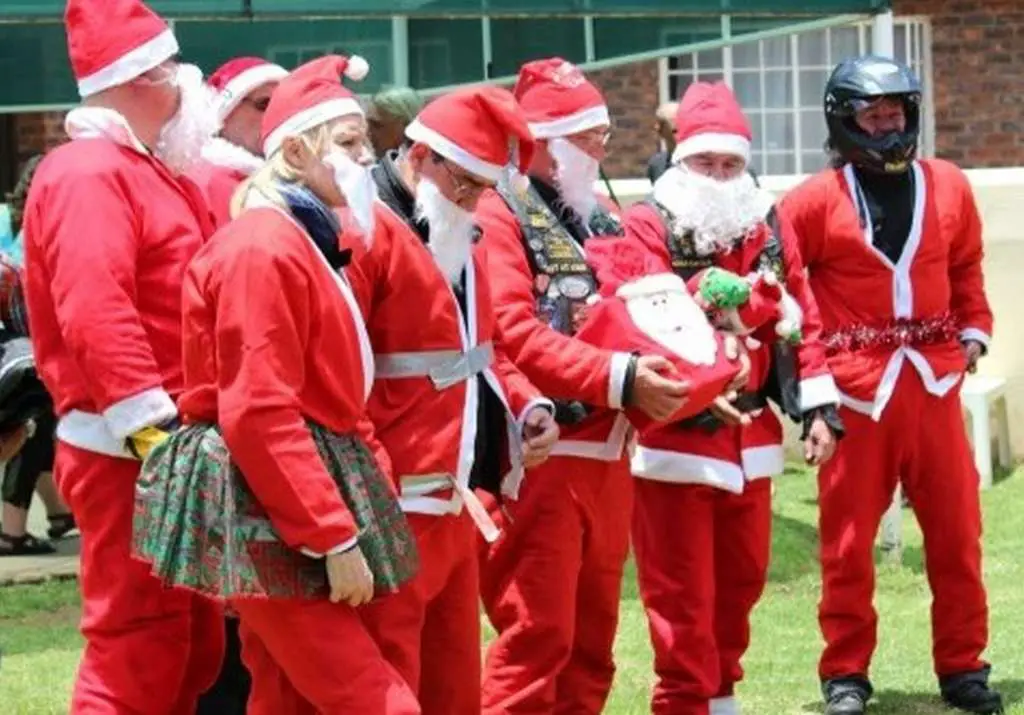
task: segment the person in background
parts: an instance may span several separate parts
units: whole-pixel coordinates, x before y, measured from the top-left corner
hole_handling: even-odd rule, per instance
[[[978,489],[979,480],[965,429],[959,390],[964,374],[975,370],[991,339],[994,321],[984,288],[982,223],[968,178],[950,161],[916,159],[922,116],[920,82],[904,63],[870,56],[845,60],[835,68],[825,88],[824,109],[833,164],[785,195],[780,208],[792,223],[822,317],[829,366],[840,390],[846,435],[833,459],[818,471],[820,555],[823,584],[818,616],[825,644],[818,667],[827,715],[861,715],[873,693],[869,671],[877,640],[878,617],[873,606],[875,579],[874,540],[898,482],[902,484],[924,535],[925,565],[930,586],[934,670],[944,702],[969,713],[1002,713],[1002,698],[989,684],[990,665],[983,659],[989,636],[987,595],[982,573],[982,520]]]
[[[38,373],[53,399],[58,419],[55,476],[81,530],[82,632],[86,641],[72,698],[71,713],[142,713],[161,715],[194,712],[199,695],[213,684],[222,662],[223,616],[219,606],[194,593],[166,589],[131,552],[135,491],[141,461],[154,437],[172,429],[178,414],[175,399],[182,389],[182,282],[188,262],[215,228],[200,188],[184,177],[217,127],[216,115],[199,67],[177,63],[178,43],[167,23],[139,0],[69,0],[64,13],[70,61],[83,102],[64,119],[70,141],[48,153],[35,174],[25,211],[25,294]]]
[[[423,102],[416,90],[406,87],[393,87],[381,91],[370,100],[367,110],[367,119],[371,144],[377,157],[383,157],[389,152],[394,151],[409,143],[404,131],[423,108]]]
[[[41,405],[29,429],[20,429],[4,437],[0,444],[0,453],[8,455],[0,460],[4,463],[2,492],[3,496],[3,510],[0,529],[0,555],[46,554],[56,551],[51,543],[27,532],[28,515],[33,492],[38,493],[45,506],[50,524],[48,535],[50,539],[59,539],[76,533],[76,525],[68,507],[60,497],[53,480],[55,418],[51,400],[47,399],[45,405]],[[8,196],[11,233],[14,238],[0,260],[0,314],[3,338],[29,337],[20,272],[23,259],[22,223],[25,204],[34,174],[43,157],[38,155],[29,159],[24,166],[16,187]]]
[[[678,102],[666,102],[659,106],[656,112],[655,128],[662,149],[650,159],[647,166],[647,175],[652,184],[672,165],[672,155],[676,146],[675,129],[675,120],[679,104]]]
[[[206,82],[216,92],[217,112],[222,125],[219,135],[203,146],[203,161],[190,175],[204,191],[219,228],[230,220],[230,208],[231,198],[241,182],[261,166],[264,160],[260,140],[260,125],[272,93],[278,84],[289,73],[284,68],[257,57],[239,57],[229,61],[216,70]]]

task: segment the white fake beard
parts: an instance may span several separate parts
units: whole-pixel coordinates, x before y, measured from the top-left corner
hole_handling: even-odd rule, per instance
[[[335,181],[346,201],[348,212],[362,236],[363,243],[369,248],[373,244],[374,220],[374,206],[377,195],[377,187],[372,175],[372,166],[358,163],[343,151],[335,151],[324,157],[324,162],[333,169]]]
[[[476,229],[473,214],[446,198],[436,184],[425,178],[420,178],[416,191],[416,218],[425,220],[429,227],[429,247],[439,268],[452,284],[457,283],[471,256],[473,237]]]
[[[179,65],[174,82],[179,89],[181,97],[178,112],[163,126],[153,153],[176,175],[184,174],[201,159],[203,148],[219,131],[220,125],[214,92],[203,82],[201,70],[193,65]]]
[[[693,365],[712,365],[716,362],[717,348],[714,329],[692,297],[682,292],[664,292],[633,297],[627,300],[627,310],[635,325],[650,338]]]
[[[589,219],[598,202],[594,187],[600,175],[600,166],[599,161],[577,147],[571,142],[561,137],[549,141],[549,151],[555,163],[555,180],[560,195],[565,204],[571,208],[585,221]]]
[[[763,222],[773,202],[772,196],[757,187],[752,177],[746,172],[733,180],[721,181],[695,173],[684,167],[674,166],[655,182],[653,194],[655,200],[669,210],[673,218],[673,229],[680,232],[692,231],[695,249],[699,255],[706,256],[729,251],[751,235],[756,227]]]

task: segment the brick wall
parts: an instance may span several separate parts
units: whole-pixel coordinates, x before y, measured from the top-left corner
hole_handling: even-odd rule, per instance
[[[609,178],[633,178],[645,176],[646,162],[660,147],[655,131],[654,113],[660,99],[658,62],[652,61],[599,71],[592,74],[591,78],[604,94],[608,102],[614,129],[608,148],[609,152],[604,168]]]
[[[937,155],[955,161],[965,168],[974,168],[1024,165],[1024,69],[1024,3],[1019,0],[895,0],[896,14],[919,14],[931,17],[935,115]]]

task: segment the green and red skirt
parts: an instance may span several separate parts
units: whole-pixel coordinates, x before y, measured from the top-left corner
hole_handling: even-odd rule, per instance
[[[238,598],[326,598],[328,587],[324,560],[308,557],[282,542],[266,512],[247,485],[244,476],[232,460],[218,427],[208,424],[185,426],[152,450],[145,461],[137,483],[133,523],[133,555],[151,565],[153,574],[168,586],[186,588],[219,600]],[[358,544],[373,574],[376,594],[391,593],[417,573],[419,560],[414,536],[386,476],[380,470],[369,448],[356,435],[336,435],[315,424],[308,424],[320,456],[359,528]]]

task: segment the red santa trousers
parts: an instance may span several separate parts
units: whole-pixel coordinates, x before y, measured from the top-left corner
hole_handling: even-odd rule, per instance
[[[741,661],[750,641],[749,618],[765,587],[771,547],[771,479],[759,479],[746,483],[744,493],[735,494],[710,486],[669,483],[637,478],[632,536],[640,591],[648,621],[658,680],[652,697],[651,712],[657,715],[709,715],[711,699],[732,697],[734,685],[744,677]]]
[[[486,612],[498,635],[486,654],[483,687],[484,714],[596,714],[602,711],[614,678],[612,648],[617,628],[622,574],[627,555],[632,497],[632,480],[626,459],[610,462],[569,457],[554,457],[528,473],[518,500],[506,502],[504,533],[482,556],[481,593]]]
[[[417,694],[424,715],[472,715],[480,712],[480,660],[479,576],[476,555],[476,527],[464,509],[460,515],[437,516],[411,513],[406,515],[417,538],[421,567],[416,577],[394,594],[379,598],[361,610],[361,616],[385,657],[397,670]]]
[[[394,668],[386,661],[362,622],[356,609],[326,600],[233,600],[241,622],[242,657],[253,678],[247,713],[254,715],[419,715],[421,711],[412,690]]]
[[[933,661],[939,677],[977,670],[985,664],[979,659],[987,644],[987,602],[982,576],[979,480],[966,435],[958,388],[941,398],[929,394],[908,360],[880,421],[845,408],[840,411],[847,433],[833,458],[819,472],[819,523],[823,587],[818,617],[826,645],[818,670],[822,678],[867,674],[876,643],[877,615],[872,605],[875,585],[874,540],[900,478],[924,535],[925,564],[933,598],[932,611]]]
[[[223,655],[223,610],[216,604],[188,591],[167,589],[150,574],[149,566],[131,557],[132,521],[139,462],[96,454],[58,442],[54,470],[59,490],[75,516],[81,534],[80,585],[83,601],[81,630],[86,641],[71,704],[71,713],[114,715],[175,715],[194,712],[198,697],[215,682]]]

